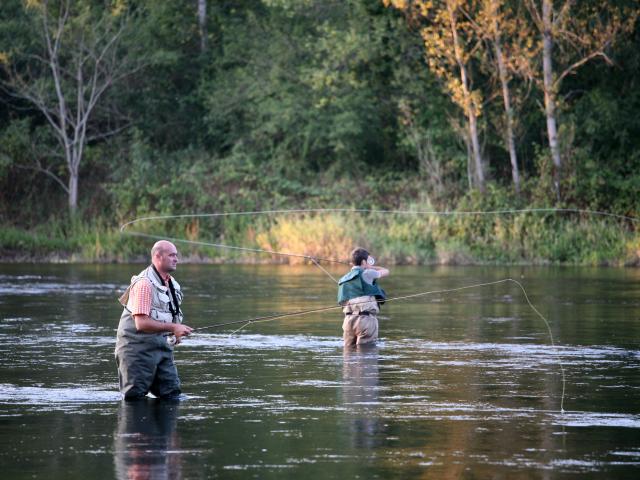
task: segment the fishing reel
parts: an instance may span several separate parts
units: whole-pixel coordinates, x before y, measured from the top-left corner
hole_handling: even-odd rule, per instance
[[[369,255],[366,260],[368,265],[371,266],[373,266],[375,263],[375,258]]]
[[[177,341],[177,340],[176,336],[172,334],[165,337],[166,339],[167,344],[172,347],[176,345]]]

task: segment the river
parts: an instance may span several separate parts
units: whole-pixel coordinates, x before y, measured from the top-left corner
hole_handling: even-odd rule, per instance
[[[638,478],[640,470],[640,270],[544,267],[396,267],[382,285],[392,297],[514,278],[523,285],[533,305],[549,323],[555,347],[543,319],[534,312],[516,283],[509,282],[388,302],[380,314],[380,341],[374,349],[344,351],[341,344],[341,314],[338,310],[251,324],[234,333],[240,325],[197,332],[176,348],[176,360],[187,399],[175,405],[154,401],[124,404],[118,392],[114,357],[115,331],[121,311],[116,299],[142,265],[44,265],[0,264],[0,462],[4,479],[272,478],[523,478]],[[334,281],[314,266],[179,265],[176,275],[185,293],[185,323],[197,327],[278,313],[334,305],[336,289]]]

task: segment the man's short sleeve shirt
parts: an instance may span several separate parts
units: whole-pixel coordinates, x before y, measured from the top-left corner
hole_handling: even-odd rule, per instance
[[[363,273],[362,272],[362,277],[365,282],[369,284],[373,284],[373,281],[381,277],[381,275],[379,271],[372,269],[365,269]]]
[[[132,315],[149,315],[151,311],[152,299],[152,287],[150,281],[144,278],[135,283],[132,287],[130,293],[129,305]]]

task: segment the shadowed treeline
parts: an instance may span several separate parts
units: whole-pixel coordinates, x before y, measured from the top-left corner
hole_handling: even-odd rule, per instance
[[[638,67],[638,3],[634,0],[572,2],[479,0],[403,1],[348,0],[338,1],[299,0],[193,1],[6,0],[0,8],[0,257],[9,260],[29,259],[109,261],[140,259],[148,247],[138,240],[120,237],[117,226],[143,215],[317,207],[447,210],[487,210],[552,206],[599,210],[637,217],[639,176]],[[256,217],[221,221],[211,227],[196,221],[168,222],[160,234],[264,248],[299,250],[314,256],[342,250],[355,241],[376,246],[400,263],[537,262],[636,264],[640,248],[634,225],[575,215],[527,215],[504,218],[430,219],[320,217],[267,219]],[[193,259],[257,261],[217,250],[187,251]]]

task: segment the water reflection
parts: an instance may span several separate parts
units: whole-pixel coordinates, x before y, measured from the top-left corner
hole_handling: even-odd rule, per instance
[[[118,425],[114,443],[114,460],[117,478],[131,480],[156,479],[182,479],[181,457],[178,453],[180,441],[179,435],[176,428],[179,406],[177,402],[160,401],[153,399],[145,399],[140,401],[130,402],[122,402],[118,414]]]
[[[376,407],[379,402],[379,353],[377,345],[359,345],[344,348],[343,361],[343,377],[342,400],[347,412],[347,425],[351,446],[358,448],[373,448],[381,444],[383,426]]]

